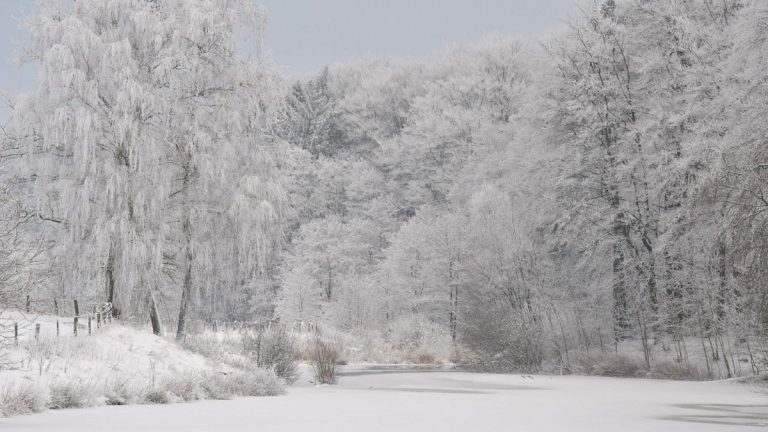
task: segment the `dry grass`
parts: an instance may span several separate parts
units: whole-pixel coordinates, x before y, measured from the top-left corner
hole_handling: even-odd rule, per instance
[[[146,385],[142,384],[139,380],[133,377],[116,377],[107,381],[105,388],[106,405],[128,405],[141,402],[142,396],[146,391]]]
[[[76,379],[59,379],[49,384],[50,396],[50,401],[47,408],[54,409],[81,408],[97,406],[102,403],[103,393],[99,385],[95,381]]]
[[[165,380],[155,389],[147,393],[144,398],[148,403],[158,399],[161,403],[176,402],[184,402],[209,399],[218,400],[224,400],[236,396],[273,396],[283,393],[283,385],[281,381],[272,371],[256,368],[248,370],[239,370],[227,372],[211,372],[189,371],[178,374]]]
[[[0,387],[0,417],[12,417],[10,416],[29,414],[44,411],[50,399],[50,396],[46,387],[35,382],[25,381],[21,382],[8,382]]]

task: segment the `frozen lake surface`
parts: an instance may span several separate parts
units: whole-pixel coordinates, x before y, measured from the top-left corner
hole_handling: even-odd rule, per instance
[[[478,374],[434,369],[418,370],[387,366],[355,366],[346,368],[338,386],[313,386],[303,379],[283,396],[165,405],[143,405],[56,411],[35,415],[0,420],[0,430],[32,432],[45,431],[69,432],[104,431],[114,432],[153,431],[216,432],[261,430],[270,432],[425,431],[505,432],[514,431],[671,431],[722,432],[768,430],[768,397],[749,386],[730,382],[686,382],[590,377],[562,377]]]

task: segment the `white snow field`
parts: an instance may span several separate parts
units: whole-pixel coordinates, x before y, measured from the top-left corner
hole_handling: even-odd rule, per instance
[[[230,431],[311,432],[383,431],[392,432],[413,431],[520,432],[581,431],[597,432],[660,431],[713,431],[768,430],[768,396],[747,385],[731,382],[686,382],[570,376],[560,377],[481,374],[432,369],[402,369],[391,366],[349,366],[337,386],[313,386],[304,378],[283,396],[165,405],[141,405],[56,411],[0,420],[0,430],[32,432],[47,431],[68,432],[105,431],[226,432]]]

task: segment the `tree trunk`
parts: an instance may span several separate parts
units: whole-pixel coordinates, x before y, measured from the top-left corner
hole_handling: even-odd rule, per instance
[[[186,267],[183,285],[181,301],[179,312],[176,336],[176,341],[181,343],[185,339],[187,326],[189,305],[192,292],[191,274],[192,272],[192,259],[191,250],[188,246],[186,257],[187,264]]]
[[[450,290],[449,298],[450,302],[449,323],[451,338],[453,346],[455,347],[457,339],[457,329],[459,285],[458,282],[453,258],[449,258],[449,292]]]
[[[187,165],[182,187],[184,204],[183,213],[182,232],[185,239],[185,274],[183,282],[181,300],[178,317],[176,337],[176,342],[183,342],[186,336],[189,306],[192,296],[192,263],[193,259],[192,248],[192,238],[190,212],[188,207],[189,199],[188,195],[189,191],[189,181],[190,167]]]
[[[726,254],[727,250],[724,235],[721,235],[717,242],[718,258],[718,267],[719,289],[716,313],[718,319],[722,321],[726,315],[726,302],[730,300],[728,290],[727,267],[727,256]]]
[[[153,291],[150,291],[149,298],[149,311],[153,334],[159,336],[163,335],[162,325],[158,310],[157,305]]]
[[[115,277],[114,273],[115,253],[115,246],[113,242],[110,246],[110,248],[106,268],[106,294],[107,302],[112,305],[112,314],[114,318],[119,318],[120,310],[117,306],[115,300]]]
[[[613,288],[612,286],[614,304],[613,305],[614,331],[615,341],[618,342],[626,337],[626,332],[630,326],[628,314],[628,295],[626,287],[624,271],[625,263],[625,255],[621,245],[623,237],[627,228],[624,222],[624,218],[623,214],[619,212],[615,217],[613,223],[613,234],[614,238],[613,245]]]

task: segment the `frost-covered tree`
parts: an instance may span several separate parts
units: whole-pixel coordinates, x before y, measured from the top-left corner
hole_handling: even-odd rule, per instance
[[[156,333],[161,321],[160,311],[179,310],[177,334],[183,337],[187,311],[196,287],[217,288],[246,285],[269,256],[278,235],[277,222],[282,206],[280,186],[273,181],[268,141],[262,137],[268,125],[264,83],[274,81],[256,65],[239,57],[235,44],[241,30],[259,32],[263,22],[263,10],[251,1],[210,2],[117,0],[113,1],[42,2],[40,14],[29,21],[30,39],[24,50],[28,59],[39,61],[41,81],[37,90],[18,104],[14,120],[20,136],[26,137],[34,171],[40,176],[37,193],[39,212],[50,209],[66,223],[62,241],[62,285],[71,288],[70,294],[113,302],[116,313],[144,315],[148,308]],[[214,260],[228,248],[235,248],[227,254],[228,273]]]
[[[55,217],[65,220],[67,229],[61,239],[68,244],[62,249],[62,283],[72,296],[100,297],[114,304],[116,313],[134,313],[148,302],[154,315],[158,311],[155,299],[162,272],[162,217],[166,199],[162,186],[168,182],[163,166],[162,115],[167,103],[157,91],[157,74],[161,61],[157,54],[161,44],[152,35],[162,28],[162,21],[154,10],[159,5],[137,1],[87,2],[68,3],[52,1],[41,3],[39,15],[32,18],[27,25],[30,35],[25,51],[28,59],[39,62],[40,83],[37,90],[19,103],[15,119],[21,136],[27,137],[31,151],[35,154],[33,170],[39,175],[38,189],[39,207],[56,209]]]
[[[728,34],[733,45],[733,52],[723,68],[729,80],[723,82],[724,87],[722,104],[728,106],[726,121],[728,127],[722,144],[722,160],[718,177],[713,181],[711,198],[721,206],[717,227],[722,230],[720,247],[723,251],[718,258],[719,290],[717,298],[722,305],[732,301],[736,309],[743,313],[743,325],[752,328],[747,333],[765,335],[768,330],[768,291],[765,287],[768,252],[766,237],[768,226],[768,154],[765,143],[768,130],[762,120],[766,114],[765,103],[768,93],[761,70],[766,64],[765,48],[767,47],[766,30],[768,23],[768,10],[761,2],[752,2],[743,8],[743,21]]]
[[[19,141],[16,137],[7,135],[3,127],[4,136],[0,134],[0,316],[7,309],[25,309],[25,295],[32,293],[35,288],[46,283],[44,262],[45,245],[39,229],[35,229],[35,225],[40,223],[42,216],[30,209],[27,200],[31,183],[35,181],[34,177],[25,176],[23,172],[14,169],[14,163],[23,157],[24,151],[18,147]],[[5,342],[0,340],[0,346]]]
[[[176,29],[163,56],[171,68],[167,76],[169,98],[173,101],[166,116],[167,162],[176,169],[167,194],[173,218],[168,218],[169,237],[178,247],[171,246],[169,259],[181,282],[181,297],[176,335],[179,340],[184,338],[191,305],[200,291],[207,292],[214,308],[218,305],[231,320],[249,308],[244,291],[264,272],[275,245],[280,239],[279,219],[284,207],[282,187],[275,179],[276,175],[271,158],[272,151],[265,135],[270,120],[261,105],[271,102],[263,93],[260,82],[265,76],[258,66],[237,56],[235,41],[238,31],[260,31],[262,10],[250,2],[213,3],[203,2],[181,5],[169,3],[165,12],[169,28]]]
[[[294,240],[291,254],[286,257],[282,274],[283,286],[282,299],[278,307],[278,314],[288,320],[307,320],[335,324],[347,322],[349,318],[342,310],[351,297],[355,296],[358,289],[359,279],[370,273],[379,257],[379,239],[369,221],[357,219],[345,222],[336,216],[313,221],[302,226],[300,233]]]
[[[309,152],[314,156],[335,154],[344,140],[335,122],[337,117],[336,102],[328,87],[330,76],[329,70],[326,66],[318,77],[305,82],[299,81],[293,84],[279,119],[281,129],[280,134],[287,141]]]

